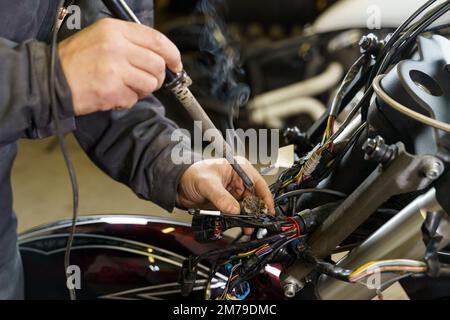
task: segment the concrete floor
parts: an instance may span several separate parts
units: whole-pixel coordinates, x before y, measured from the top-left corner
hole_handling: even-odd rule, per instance
[[[19,233],[30,228],[57,220],[71,217],[72,203],[70,183],[59,147],[55,147],[49,150],[49,146],[54,145],[54,139],[46,139],[39,141],[28,141],[24,140],[19,142],[19,154],[14,166],[13,177],[14,199],[15,207],[19,220]],[[152,203],[138,199],[128,188],[112,180],[93,164],[87,157],[71,135],[67,140],[71,153],[71,157],[75,166],[77,174],[80,194],[80,215],[93,214],[133,213],[164,216],[186,221],[190,219],[186,213],[180,211],[170,214]],[[406,296],[400,285],[396,284],[384,292],[384,299],[406,299]]]
[[[14,204],[19,220],[19,233],[32,227],[60,219],[71,217],[72,203],[70,181],[58,146],[49,151],[48,147],[52,144],[53,138],[39,141],[28,141],[24,140],[19,142],[19,153],[13,171]],[[71,152],[71,156],[77,173],[80,196],[80,215],[90,214],[117,213],[132,213],[158,215],[185,220],[190,219],[186,213],[178,212],[171,215],[154,204],[137,198],[127,187],[116,182],[106,175],[91,162],[73,138],[69,136],[67,140]]]

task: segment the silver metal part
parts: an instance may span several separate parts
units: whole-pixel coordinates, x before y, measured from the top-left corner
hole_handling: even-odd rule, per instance
[[[288,278],[285,283],[283,287],[283,291],[285,296],[288,298],[294,298],[297,292],[304,288],[305,285],[303,281],[297,281],[296,279],[292,278]]]
[[[363,243],[348,254],[337,263],[338,266],[349,269],[354,269],[370,261],[389,259],[411,259],[422,260],[425,253],[425,246],[422,239],[422,233],[421,228],[426,216],[426,212],[438,211],[442,210],[435,197],[435,189],[433,188],[425,194],[417,198],[378,230]],[[371,299],[376,296],[377,290],[368,288],[364,285],[347,283],[322,275],[319,279],[317,286],[317,295],[322,299]],[[440,248],[445,247],[450,241],[450,221],[447,214],[444,216],[437,233],[443,237]],[[381,280],[383,282],[391,280],[392,275],[388,277],[384,276]]]
[[[335,143],[336,144],[340,143],[347,139],[349,139],[356,130],[360,127],[362,123],[362,119],[361,115],[357,115],[354,120],[352,120],[348,126],[344,129],[340,135],[336,138]]]
[[[444,171],[444,165],[441,160],[435,159],[431,160],[427,163],[426,164],[423,169],[425,175],[430,179],[435,180],[441,176]]]
[[[379,165],[354,192],[347,197],[325,220],[312,234],[308,241],[308,245],[313,255],[319,259],[323,259],[327,256],[365,221],[385,202],[392,196],[424,189],[434,181],[422,173],[429,161],[439,161],[435,157],[427,155],[412,155],[407,153],[402,143],[396,143],[397,152],[390,162]],[[313,269],[313,266],[298,259],[292,266],[283,271],[280,278],[284,285],[289,278],[293,278],[299,281],[303,281]]]
[[[396,149],[395,145],[391,146],[387,145],[384,140],[381,136],[376,136],[374,139],[370,138],[365,142],[363,146],[363,150],[365,153],[365,160],[373,160],[382,164],[389,163],[395,155]]]

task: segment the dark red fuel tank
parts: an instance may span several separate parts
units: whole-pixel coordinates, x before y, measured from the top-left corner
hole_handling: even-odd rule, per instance
[[[77,225],[77,231],[71,253],[71,264],[79,267],[81,278],[81,289],[77,291],[77,299],[182,299],[178,282],[181,265],[186,257],[192,254],[197,255],[212,249],[223,248],[229,244],[229,240],[223,240],[209,244],[201,244],[195,241],[189,225],[173,220],[147,216],[125,215],[80,216]],[[20,235],[19,240],[25,275],[25,294],[27,299],[69,299],[64,272],[64,260],[65,248],[71,224],[68,219],[30,230]],[[269,265],[265,272],[251,281],[251,293],[247,299],[282,299],[282,292],[278,280],[279,270]],[[205,286],[209,272],[209,262],[199,268],[197,284],[192,295],[188,299],[203,299]],[[223,289],[227,277],[219,272],[212,281],[212,297],[219,295]]]

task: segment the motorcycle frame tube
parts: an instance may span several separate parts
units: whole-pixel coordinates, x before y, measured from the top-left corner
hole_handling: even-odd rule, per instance
[[[368,262],[376,260],[397,259],[407,259],[422,260],[425,253],[425,247],[422,234],[421,227],[425,219],[427,212],[433,212],[444,211],[436,199],[434,187],[425,194],[417,198],[390,220],[359,246],[354,249],[337,263],[338,266],[352,270]],[[369,288],[363,285],[348,283],[323,275],[318,278],[316,290],[316,294],[318,298],[328,300],[342,300],[346,299],[363,300],[368,300],[374,298],[377,294],[377,290]],[[448,215],[444,215],[437,232],[443,237],[440,246],[440,250],[450,243],[450,220]],[[387,277],[383,275],[382,282],[392,280],[392,276]]]
[[[338,84],[341,79],[344,75],[344,69],[342,65],[336,62],[332,62],[324,72],[314,77],[285,87],[261,94],[249,102],[249,107],[252,111],[259,109],[268,109],[263,111],[271,115],[271,110],[274,106],[282,103],[304,97],[312,97],[322,93],[330,89],[334,86]]]
[[[424,189],[433,181],[423,173],[427,165],[431,162],[440,160],[432,156],[426,155],[415,156],[406,152],[403,143],[397,143],[398,152],[394,159],[385,165],[379,165],[365,181],[334,210],[317,230],[313,233],[308,241],[312,254],[317,258],[322,259],[331,254],[333,250],[363,223],[384,203],[392,196]],[[312,265],[298,259],[294,264],[283,271],[280,278],[283,288],[295,286],[297,291],[301,290],[305,279],[313,269]]]

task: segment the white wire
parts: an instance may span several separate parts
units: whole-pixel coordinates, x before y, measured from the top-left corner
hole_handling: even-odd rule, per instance
[[[413,110],[403,105],[392,98],[382,89],[381,84],[382,77],[386,76],[382,74],[376,77],[373,82],[373,88],[378,97],[384,101],[390,106],[396,110],[411,118],[424,124],[450,133],[450,124],[440,121],[424,115]]]

